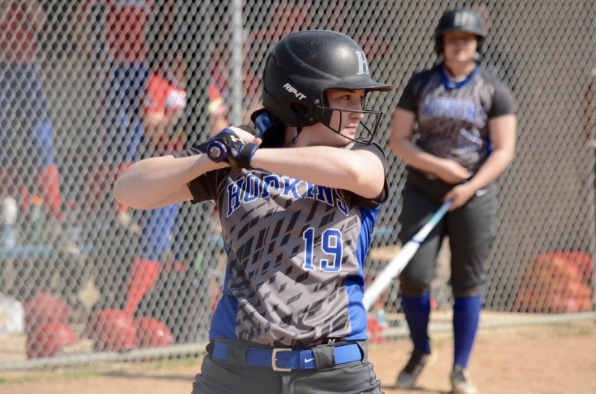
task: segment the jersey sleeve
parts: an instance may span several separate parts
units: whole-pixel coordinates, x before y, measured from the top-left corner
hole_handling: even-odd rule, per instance
[[[351,150],[365,150],[370,152],[376,155],[382,163],[384,172],[384,183],[383,190],[380,196],[375,199],[368,199],[358,195],[352,193],[354,200],[357,205],[367,208],[373,208],[378,206],[382,203],[386,201],[388,197],[388,186],[387,179],[388,165],[385,153],[379,145],[375,143],[367,144],[355,143]]]
[[[488,113],[488,119],[494,118],[505,115],[514,114],[515,112],[512,94],[508,88],[503,84],[497,81],[494,86],[495,88],[492,105]]]
[[[212,200],[216,200],[217,193],[216,190],[217,178],[218,170],[214,170],[206,173],[198,177],[187,183],[187,185],[193,197],[191,203],[195,204],[201,202]],[[174,153],[173,156],[179,158],[188,157],[201,154],[206,152],[207,143],[201,143],[203,144],[198,144],[184,151]]]
[[[417,101],[415,88],[417,77],[415,74],[408,82],[398,102],[397,107],[414,113],[417,111]]]

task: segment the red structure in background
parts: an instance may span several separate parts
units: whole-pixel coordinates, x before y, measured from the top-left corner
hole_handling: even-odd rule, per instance
[[[577,251],[556,251],[539,253],[527,267],[521,280],[513,306],[514,310],[545,313],[564,313],[583,312],[591,310],[593,299],[592,285],[593,271],[593,262],[591,256],[585,253]]]

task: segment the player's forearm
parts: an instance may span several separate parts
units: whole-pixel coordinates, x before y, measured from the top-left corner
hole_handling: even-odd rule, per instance
[[[114,189],[115,198],[122,204],[139,209],[147,209],[163,201],[176,190],[178,190],[192,180],[209,171],[225,167],[225,164],[217,164],[211,161],[204,155],[198,155],[184,158],[177,158],[170,156],[145,159],[134,164],[116,181]]]
[[[337,148],[317,146],[313,147],[278,149],[261,149],[257,150],[251,162],[251,167],[260,168],[276,173],[300,179],[314,184],[328,187],[349,190],[366,198],[376,198],[382,191],[385,179],[382,164],[372,153],[361,151],[353,151]]]
[[[507,149],[501,149],[491,152],[487,159],[472,178],[469,180],[469,184],[476,190],[480,190],[498,178],[511,162],[514,156],[513,152]]]
[[[404,138],[390,140],[390,146],[393,152],[404,161],[411,166],[419,170],[429,173],[434,174],[438,173],[441,166],[442,159],[426,152],[417,147],[411,140]]]

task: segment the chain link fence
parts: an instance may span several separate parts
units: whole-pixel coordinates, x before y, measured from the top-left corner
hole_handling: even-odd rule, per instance
[[[176,206],[142,212],[117,205],[112,193],[112,182],[130,163],[141,158],[170,153],[209,136],[227,125],[244,123],[259,104],[260,81],[266,55],[276,41],[292,31],[316,28],[334,29],[352,36],[365,49],[374,78],[396,86],[396,93],[372,99],[371,106],[387,112],[378,140],[388,150],[389,118],[410,75],[435,63],[432,34],[441,12],[455,6],[473,6],[483,18],[488,32],[482,64],[500,76],[516,96],[519,135],[516,159],[499,181],[501,208],[496,239],[487,262],[488,276],[485,303],[485,326],[594,317],[594,149],[596,5],[590,0],[468,1],[287,1],[79,0],[1,0],[0,7],[0,189],[1,206],[0,285],[0,369],[26,369],[109,360],[131,360],[202,353],[211,317],[223,283],[225,260],[216,209],[212,203]],[[398,252],[397,224],[404,173],[404,163],[389,154],[391,196],[379,216],[366,271],[370,280]],[[441,252],[432,294],[437,310],[450,310],[449,255]],[[384,334],[402,330],[397,283],[384,293],[378,306],[392,319]]]

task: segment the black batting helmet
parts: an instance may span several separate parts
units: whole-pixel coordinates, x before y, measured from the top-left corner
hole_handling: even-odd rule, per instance
[[[334,109],[328,107],[325,91],[332,88],[343,89],[373,91],[390,91],[393,87],[375,81],[370,77],[368,61],[361,47],[347,35],[329,30],[307,30],[290,34],[279,41],[268,56],[263,78],[262,105],[287,126],[300,127],[309,126],[320,122],[329,127],[331,116]],[[370,115],[382,115],[381,112],[364,110],[360,112]],[[377,116],[375,123],[379,123],[381,116]]]
[[[479,16],[476,12],[469,8],[456,8],[454,9],[445,11],[439,20],[435,33],[435,50],[437,54],[441,55],[443,51],[442,38],[445,34],[455,32],[463,32],[472,34],[477,37],[477,50],[480,54],[481,50],[482,44],[486,35],[481,18]]]

